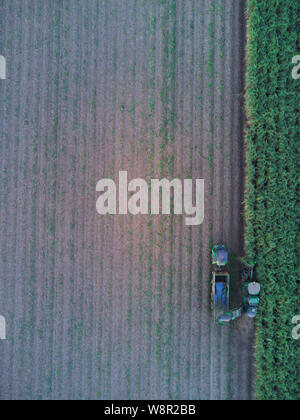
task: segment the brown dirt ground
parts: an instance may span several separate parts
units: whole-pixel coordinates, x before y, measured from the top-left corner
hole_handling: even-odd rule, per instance
[[[1,25],[0,53],[6,57],[8,78],[0,83],[0,195],[0,313],[6,317],[8,340],[0,343],[0,399],[252,399],[254,326],[244,318],[223,330],[212,323],[210,304],[210,250],[213,243],[224,242],[233,255],[243,255],[244,125],[243,107],[245,38],[245,1],[227,0],[62,0],[3,0],[0,5]],[[119,170],[127,170],[129,178],[205,178],[205,224],[188,229],[180,216],[98,216],[95,210],[97,180],[110,177],[117,180]],[[177,46],[172,50],[172,35]]]

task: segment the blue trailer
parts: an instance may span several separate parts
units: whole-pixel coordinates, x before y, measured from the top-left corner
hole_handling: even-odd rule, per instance
[[[230,287],[230,277],[229,273],[225,272],[213,272],[212,283],[212,302],[214,318],[217,321],[221,315],[229,311]]]

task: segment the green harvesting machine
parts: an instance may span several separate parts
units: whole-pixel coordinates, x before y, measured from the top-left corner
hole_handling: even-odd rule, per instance
[[[226,266],[228,263],[228,251],[224,245],[215,245],[212,250],[212,263],[213,267],[212,280],[212,308],[215,321],[220,325],[225,325],[237,319],[242,317],[244,313],[250,318],[255,318],[257,314],[260,300],[261,285],[254,280],[254,275],[255,263],[242,271],[242,279],[243,283],[242,290],[242,305],[236,309],[230,310],[230,275],[226,270]]]
[[[260,296],[261,287],[260,283],[259,283],[254,280],[254,276],[255,262],[249,269],[245,269],[242,271],[243,289],[243,303],[246,313],[249,318],[254,318],[257,316],[258,308],[260,300],[259,296]]]

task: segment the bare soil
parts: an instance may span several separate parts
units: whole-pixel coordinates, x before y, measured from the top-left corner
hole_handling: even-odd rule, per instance
[[[0,53],[8,60],[7,80],[0,83],[0,250],[0,313],[6,317],[8,341],[0,342],[0,399],[252,399],[254,324],[244,318],[227,328],[220,328],[212,322],[210,303],[210,250],[213,243],[225,243],[233,256],[243,255],[244,123],[245,0],[238,0],[34,0],[2,0],[0,5],[1,25]],[[103,177],[118,180],[119,170],[127,170],[129,178],[205,178],[205,222],[199,227],[187,228],[181,216],[99,216],[96,212],[96,182]],[[239,293],[237,284],[233,294]]]

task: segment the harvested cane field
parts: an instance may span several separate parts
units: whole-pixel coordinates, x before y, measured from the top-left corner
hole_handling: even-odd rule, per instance
[[[211,270],[210,251],[213,243],[225,243],[233,256],[243,255],[244,145],[244,96],[246,25],[246,1],[240,0],[2,0],[0,4],[1,28],[0,51],[7,60],[7,79],[0,82],[1,141],[0,146],[0,250],[0,312],[7,321],[7,341],[0,341],[0,399],[248,399],[252,397],[253,371],[254,323],[245,318],[222,329],[212,322],[210,295]],[[205,217],[203,225],[187,227],[182,216],[121,215],[101,216],[96,212],[96,184],[99,179],[111,178],[117,182],[120,170],[128,171],[128,179],[205,179]],[[238,280],[233,288],[233,297],[238,294]]]

